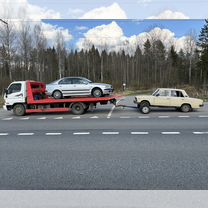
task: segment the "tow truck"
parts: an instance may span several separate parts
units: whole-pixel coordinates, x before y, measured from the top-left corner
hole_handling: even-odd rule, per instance
[[[6,110],[11,111],[13,110],[13,113],[18,116],[24,116],[25,114],[38,113],[48,113],[55,112],[53,113],[62,112],[71,112],[76,115],[80,115],[86,113],[89,108],[94,108],[98,102],[102,105],[105,105],[109,103],[116,105],[116,100],[120,96],[113,96],[94,98],[96,97],[72,97],[63,99],[59,99],[51,98],[47,95],[46,90],[46,84],[42,82],[32,81],[17,81],[11,83],[7,89],[5,89],[4,94],[5,105],[2,107]]]

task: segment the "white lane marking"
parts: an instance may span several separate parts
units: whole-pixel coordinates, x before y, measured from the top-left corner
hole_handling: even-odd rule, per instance
[[[116,106],[114,104],[107,116],[107,118],[111,118],[112,113]]]
[[[7,136],[9,134],[7,133],[0,133],[0,136]]]
[[[161,132],[162,134],[167,135],[179,135],[181,133],[179,132]]]
[[[118,135],[120,133],[118,132],[102,132],[103,135]]]
[[[96,116],[89,117],[92,119],[96,119],[100,117],[97,116]]]
[[[41,117],[36,119],[40,120],[45,120],[47,118],[45,117]]]
[[[170,116],[158,116],[158,118],[170,118]]]
[[[193,134],[200,135],[204,134],[208,134],[208,132],[193,132]]]
[[[72,117],[72,119],[80,119],[82,117],[79,116],[75,116],[77,117]]]
[[[56,120],[60,120],[64,118],[62,117],[58,117],[54,118]]]
[[[122,116],[119,118],[123,119],[127,119],[131,117],[129,116]]]
[[[51,132],[45,134],[48,136],[51,136],[62,135],[62,133],[49,133]]]
[[[111,118],[114,108],[115,110],[116,105],[118,105],[118,103],[122,100],[124,100],[124,98],[119,100],[115,103],[117,104],[115,105],[114,104],[107,116],[108,119]]]
[[[89,135],[91,133],[89,132],[74,132],[73,135]]]
[[[197,117],[202,118],[208,118],[208,115],[200,115]]]
[[[149,116],[139,116],[138,118],[144,119],[151,118]]]
[[[31,136],[35,134],[33,133],[19,133],[16,135],[21,136]]]
[[[180,118],[189,118],[191,116],[177,116]]]
[[[22,117],[24,118],[20,118],[20,120],[29,120],[29,117]]]
[[[12,120],[13,118],[14,117],[11,117],[7,118],[1,119],[7,121],[8,120]]]
[[[150,133],[148,132],[131,132],[132,135],[148,135]]]

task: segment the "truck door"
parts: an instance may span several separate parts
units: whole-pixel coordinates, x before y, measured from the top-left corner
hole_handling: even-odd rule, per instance
[[[8,93],[4,95],[4,97],[6,101],[6,103],[9,103],[9,105],[13,105],[15,103],[23,103],[25,102],[24,87],[23,88],[22,83],[13,83],[8,87],[7,92]]]

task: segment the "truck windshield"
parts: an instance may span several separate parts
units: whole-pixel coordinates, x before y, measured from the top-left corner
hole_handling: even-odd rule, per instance
[[[17,93],[15,92],[20,92],[21,90],[21,83],[13,83],[15,84],[11,84],[8,89],[8,94]]]

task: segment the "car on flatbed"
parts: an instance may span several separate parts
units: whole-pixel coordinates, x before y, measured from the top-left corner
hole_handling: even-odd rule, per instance
[[[112,85],[103,83],[94,83],[91,81],[83,77],[65,77],[63,78],[55,81],[51,83],[46,85],[46,88],[48,95],[53,97],[56,99],[60,99],[65,97],[76,96],[86,96],[99,97],[103,97],[104,95],[108,95],[112,94],[113,90],[113,89]]]
[[[46,93],[46,87],[45,83],[41,82],[29,81],[17,81],[11,83],[5,91],[4,96],[5,103],[3,107],[4,109],[9,111],[13,110],[13,113],[18,116],[22,116],[29,113],[40,113],[63,112],[67,112],[71,111],[74,114],[79,115],[83,114],[89,110],[87,109],[95,107],[97,103],[98,104],[105,105],[109,103],[116,105],[116,100],[119,96],[97,97],[73,97],[62,99],[56,99],[48,97]]]
[[[185,90],[179,89],[163,88],[159,88],[151,95],[140,95],[135,97],[134,102],[143,114],[147,114],[151,111],[151,107],[168,107],[175,108],[183,112],[189,112],[193,110],[193,109],[197,109],[201,107],[203,107],[203,100],[201,99],[193,98],[189,97]]]

